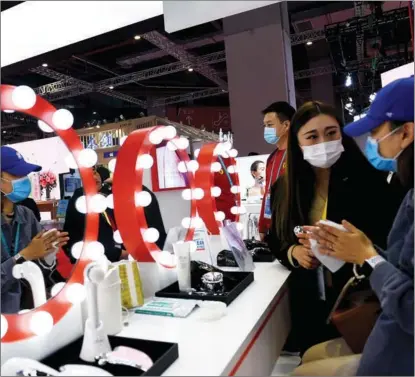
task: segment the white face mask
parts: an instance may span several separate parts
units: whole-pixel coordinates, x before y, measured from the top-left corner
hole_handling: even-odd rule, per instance
[[[344,149],[341,139],[329,142],[325,142],[310,146],[306,146],[302,147],[304,159],[308,162],[313,166],[319,168],[329,168],[337,162],[341,155]]]

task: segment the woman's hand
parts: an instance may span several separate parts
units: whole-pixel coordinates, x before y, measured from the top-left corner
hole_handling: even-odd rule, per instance
[[[302,267],[306,269],[313,269],[317,268],[320,264],[320,262],[314,256],[309,248],[302,245],[298,245],[293,248],[292,253],[293,258],[295,258],[300,265]]]
[[[318,223],[315,227],[304,227],[308,231],[312,233],[311,238],[316,240],[319,245],[319,251],[324,254],[329,255],[349,263],[352,263],[362,265],[365,260],[378,254],[375,249],[370,239],[361,231],[345,220],[341,222],[347,232],[342,231],[327,225]]]
[[[310,242],[311,236],[309,233],[300,233],[296,234],[299,243],[309,249],[311,248]]]

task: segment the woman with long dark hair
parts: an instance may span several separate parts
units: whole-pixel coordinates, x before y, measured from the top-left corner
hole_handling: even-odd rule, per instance
[[[273,188],[273,224],[269,246],[275,253],[280,262],[292,271],[289,284],[292,322],[292,329],[286,349],[303,352],[312,345],[339,336],[334,328],[326,324],[326,319],[335,300],[344,285],[352,274],[350,264],[345,265],[335,273],[330,273],[326,268],[322,267],[311,251],[310,243],[305,235],[295,236],[294,228],[313,224],[324,218],[338,223],[347,218],[366,232],[376,244],[383,247],[386,243],[386,237],[401,198],[391,194],[386,178],[386,174],[376,171],[367,161],[353,140],[343,134],[343,125],[334,108],[329,105],[318,102],[308,102],[297,111],[292,120],[288,140],[287,169],[286,174],[277,181]],[[376,216],[374,212],[378,205],[380,198],[395,198],[385,201],[381,216]]]

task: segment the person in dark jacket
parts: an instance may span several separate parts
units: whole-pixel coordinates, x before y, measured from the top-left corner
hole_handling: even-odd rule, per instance
[[[334,326],[325,324],[328,314],[341,290],[352,274],[352,265],[348,263],[335,273],[331,273],[319,263],[312,253],[309,240],[297,237],[294,232],[294,227],[311,225],[322,219],[339,222],[343,219],[347,219],[363,229],[380,246],[386,246],[386,235],[391,226],[399,204],[387,183],[385,174],[377,171],[369,164],[352,139],[343,134],[341,121],[331,106],[318,102],[307,102],[294,114],[289,132],[287,171],[283,177],[279,178],[273,187],[272,196],[273,207],[272,218],[272,230],[269,240],[269,246],[282,264],[292,271],[289,282],[292,325],[292,330],[288,341],[290,350],[302,353],[313,345],[339,336]],[[387,197],[382,208],[382,216],[375,216],[379,201]]]
[[[111,262],[115,262],[127,258],[128,253],[124,248],[122,244],[118,244],[114,239],[113,235],[116,228],[116,223],[113,209],[107,208],[99,217],[99,226],[98,241],[104,245],[106,258]],[[73,257],[71,250],[74,244],[83,240],[85,228],[85,215],[81,213],[76,209],[75,204],[78,198],[83,195],[83,188],[78,188],[74,193],[68,204],[64,227],[64,231],[70,233],[70,240],[64,249],[65,253],[69,258],[72,264],[76,262],[76,258]],[[156,228],[159,232],[160,236],[156,243],[162,250],[166,238],[166,234],[157,199],[153,193],[143,185],[143,190],[149,192],[152,197],[152,203],[144,209],[148,225],[150,227]],[[100,167],[94,170],[94,176],[98,191],[107,197],[112,191],[111,181],[109,172],[105,167]]]
[[[349,135],[355,137],[371,132],[366,144],[365,156],[376,169],[396,173],[405,188],[409,190],[402,203],[388,237],[388,244],[385,252],[376,248],[372,238],[358,227],[347,221],[341,222],[348,232],[340,232],[331,227],[325,226],[310,229],[313,233],[313,238],[318,241],[323,252],[339,259],[361,266],[359,273],[369,277],[371,286],[379,299],[382,311],[365,345],[357,371],[357,376],[392,375],[414,376],[414,76],[397,80],[386,86],[378,93],[365,118],[347,126],[345,132]],[[314,368],[315,363],[305,364],[302,368],[304,375],[331,375],[324,364],[339,365],[344,361],[340,358],[336,360],[319,361],[318,369]],[[390,196],[379,197],[378,212],[382,213],[385,204],[390,200]]]
[[[18,203],[18,204],[28,208],[28,209],[32,210],[33,213],[38,222],[42,221],[41,220],[40,212],[38,207],[35,201],[31,198],[27,198]]]

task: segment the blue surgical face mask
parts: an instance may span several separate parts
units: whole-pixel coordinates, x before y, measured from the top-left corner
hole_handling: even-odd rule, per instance
[[[399,129],[395,129],[395,130],[391,132],[383,137],[381,139],[377,140],[369,136],[365,145],[365,153],[366,157],[373,167],[379,170],[384,171],[393,172],[397,172],[397,160],[402,152],[401,150],[394,158],[386,158],[380,155],[379,150],[379,143],[386,139],[394,133]]]
[[[28,198],[31,192],[31,183],[29,178],[27,177],[23,177],[23,178],[10,181],[12,185],[12,192],[8,194],[5,193],[5,197],[14,203],[17,203],[23,200]]]
[[[280,138],[276,133],[276,132],[275,128],[269,127],[264,127],[264,138],[267,143],[272,144],[277,144]]]

